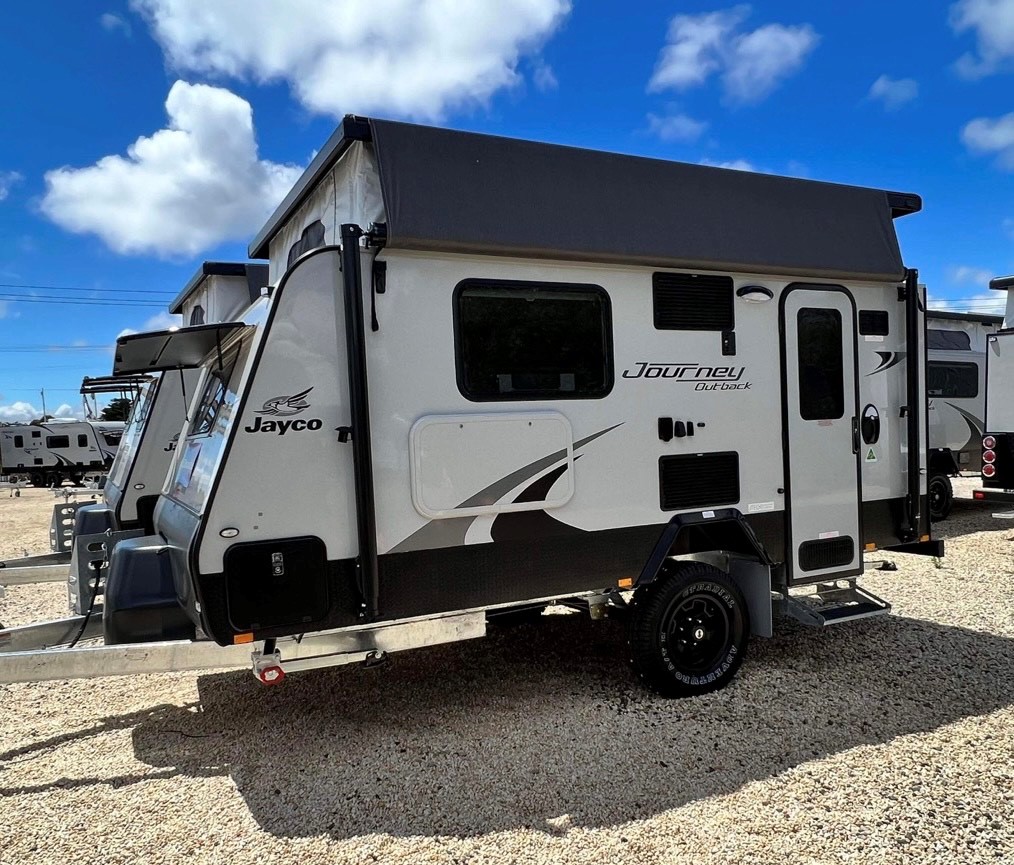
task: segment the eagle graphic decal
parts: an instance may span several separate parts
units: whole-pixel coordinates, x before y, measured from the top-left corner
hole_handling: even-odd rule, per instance
[[[265,402],[261,410],[255,413],[275,416],[286,416],[298,414],[311,406],[305,398],[314,388],[311,387],[299,393],[291,396],[281,396],[270,399]]]

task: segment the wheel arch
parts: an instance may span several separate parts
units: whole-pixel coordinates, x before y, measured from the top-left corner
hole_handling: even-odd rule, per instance
[[[664,576],[664,564],[672,557],[699,561],[713,565],[724,571],[735,582],[745,598],[750,616],[751,634],[758,636],[772,636],[773,620],[771,596],[773,570],[776,566],[740,511],[734,508],[716,510],[677,514],[669,521],[634,584],[634,588],[649,586]]]

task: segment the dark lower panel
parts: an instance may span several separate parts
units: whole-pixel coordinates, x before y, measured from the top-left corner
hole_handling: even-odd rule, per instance
[[[862,514],[863,544],[873,543],[879,548],[896,545],[904,542],[899,530],[906,518],[905,498],[863,502]],[[922,522],[918,531],[919,536],[930,534],[930,526],[927,496],[922,496],[920,507]]]

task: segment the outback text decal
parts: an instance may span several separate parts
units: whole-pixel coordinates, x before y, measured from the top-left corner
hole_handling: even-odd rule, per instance
[[[324,422],[318,418],[309,419],[299,418],[288,420],[265,420],[259,415],[289,416],[301,413],[310,407],[310,403],[304,398],[313,388],[311,387],[293,396],[280,396],[267,400],[256,414],[253,425],[244,427],[246,433],[273,433],[284,436],[288,431],[299,432],[307,430],[315,431],[322,428]]]
[[[744,366],[705,366],[697,364],[636,362],[635,368],[623,370],[622,377],[629,379],[666,379],[681,383],[693,383],[696,391],[726,390],[746,390],[751,388],[751,382],[741,381],[746,371]]]

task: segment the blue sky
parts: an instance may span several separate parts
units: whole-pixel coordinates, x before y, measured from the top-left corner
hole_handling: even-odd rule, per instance
[[[109,373],[110,345],[120,331],[165,323],[164,308],[204,259],[243,260],[247,242],[345,112],[357,112],[589,147],[918,192],[925,210],[898,223],[906,262],[919,269],[933,296],[965,309],[985,294],[989,276],[1014,272],[1014,0],[899,1],[842,4],[646,2],[625,8],[600,0],[377,0],[365,6],[352,0],[86,0],[58,4],[16,4],[5,10],[0,99],[0,418],[15,420],[40,408],[39,389],[46,388],[48,409],[78,410],[81,376]],[[117,300],[120,305],[15,302],[1,298],[32,296],[46,300]]]

